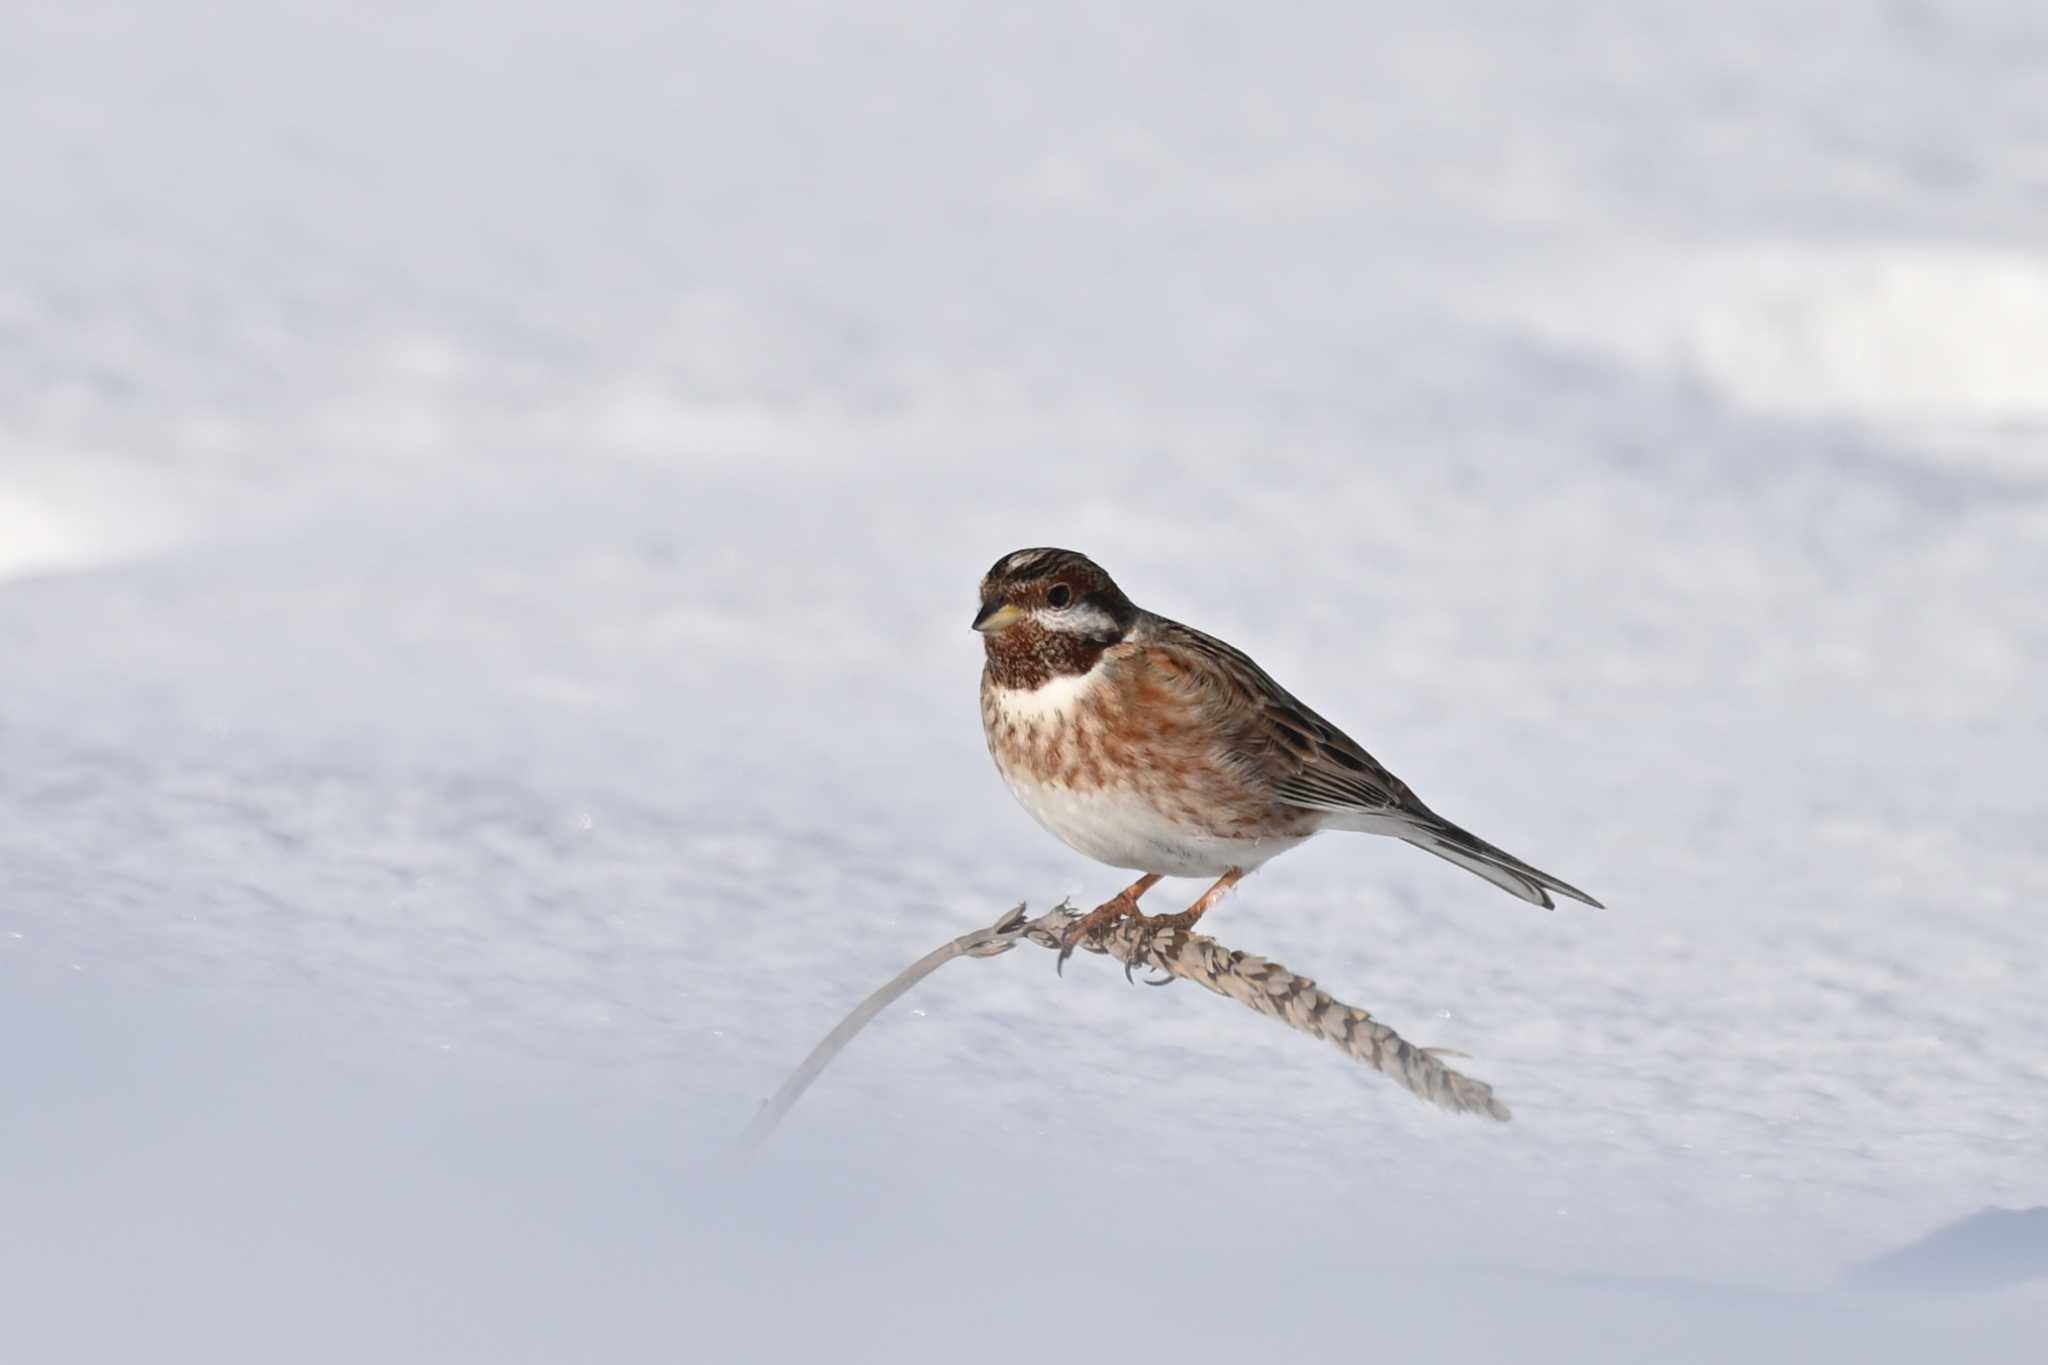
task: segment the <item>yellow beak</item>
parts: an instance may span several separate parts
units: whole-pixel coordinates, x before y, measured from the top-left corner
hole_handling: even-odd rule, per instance
[[[1008,628],[1024,613],[1012,603],[984,604],[972,623],[972,629],[985,634],[998,633]]]

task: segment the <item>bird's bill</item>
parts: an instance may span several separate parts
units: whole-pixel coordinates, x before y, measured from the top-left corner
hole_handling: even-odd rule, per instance
[[[1008,628],[1022,615],[1021,609],[1009,602],[996,603],[983,603],[972,624],[973,629],[984,634],[998,633]]]

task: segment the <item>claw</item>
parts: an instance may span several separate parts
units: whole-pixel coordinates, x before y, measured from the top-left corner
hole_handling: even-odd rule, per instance
[[[1135,967],[1142,962],[1149,966],[1152,942],[1156,932],[1153,917],[1143,917],[1138,928],[1132,934],[1130,951],[1124,962],[1127,983],[1138,984],[1134,974]]]
[[[1056,958],[1056,975],[1063,978],[1064,964],[1073,953],[1079,940],[1080,921],[1076,921],[1063,936],[1060,950]]]
[[[1056,974],[1063,977],[1064,964],[1083,940],[1126,917],[1138,915],[1133,898],[1121,896],[1105,903],[1072,923],[1063,936],[1060,951],[1056,959]]]
[[[1135,943],[1131,960],[1127,964],[1127,978],[1131,963],[1143,961],[1146,967],[1161,972],[1157,978],[1149,976],[1141,982],[1148,986],[1157,987],[1171,984],[1175,979],[1171,972],[1159,967],[1154,948],[1158,932],[1156,925],[1149,921]]]
[[[1158,967],[1155,957],[1156,940],[1163,929],[1181,928],[1181,917],[1172,915],[1152,916],[1138,915],[1138,926],[1132,934],[1130,954],[1124,961],[1126,979],[1133,984],[1140,984],[1133,971],[1141,964],[1148,968]],[[1157,979],[1146,978],[1142,983],[1154,987],[1171,984],[1176,978],[1170,971],[1160,968],[1162,975]]]

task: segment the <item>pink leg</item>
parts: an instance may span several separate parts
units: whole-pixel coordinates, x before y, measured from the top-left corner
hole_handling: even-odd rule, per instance
[[[1185,910],[1176,914],[1147,917],[1147,923],[1153,932],[1166,928],[1192,928],[1204,914],[1247,874],[1243,869],[1230,868]]]

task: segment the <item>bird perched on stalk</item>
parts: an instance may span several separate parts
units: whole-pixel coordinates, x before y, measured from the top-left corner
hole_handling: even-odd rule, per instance
[[[980,707],[989,750],[1012,793],[1040,824],[1073,848],[1103,863],[1140,872],[1138,880],[1071,926],[1062,948],[1061,965],[1082,939],[1127,916],[1142,920],[1145,932],[1190,927],[1243,877],[1270,859],[1328,829],[1391,835],[1468,870],[1518,898],[1549,909],[1552,892],[1597,907],[1599,901],[1442,818],[1350,737],[1287,692],[1243,653],[1220,640],[1135,606],[1101,567],[1075,551],[1032,547],[999,558],[983,579],[974,627],[985,641]],[[1144,916],[1138,898],[1165,876],[1215,878],[1214,884],[1179,914]]]

